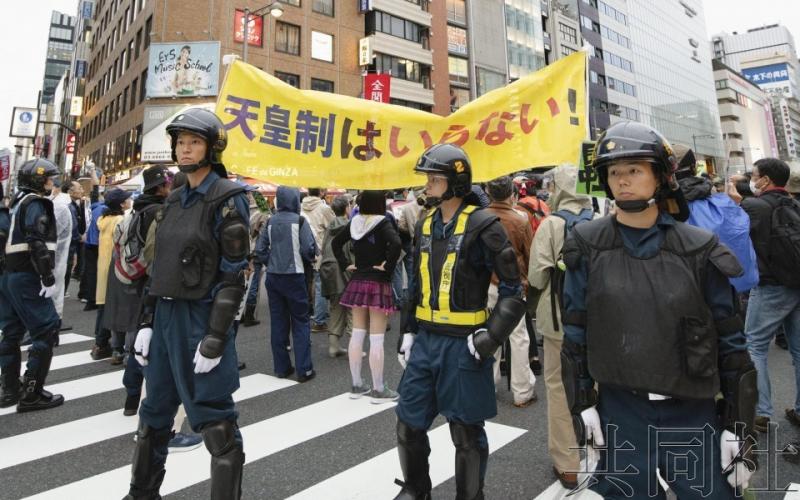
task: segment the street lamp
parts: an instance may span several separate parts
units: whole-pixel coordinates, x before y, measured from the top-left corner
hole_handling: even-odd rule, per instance
[[[244,43],[242,58],[243,62],[247,62],[249,40],[249,24],[250,16],[260,16],[268,11],[273,17],[278,18],[283,14],[283,9],[276,0],[263,7],[251,12],[247,6],[244,9],[243,43]]]

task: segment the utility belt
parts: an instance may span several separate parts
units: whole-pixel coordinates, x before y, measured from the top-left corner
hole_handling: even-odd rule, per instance
[[[471,326],[462,326],[449,324],[435,323],[423,320],[417,320],[419,328],[431,334],[441,335],[460,338],[466,338],[480,328],[484,328],[486,324],[482,324]]]
[[[426,307],[418,306],[416,309],[416,316],[417,320],[430,323],[474,328],[485,323],[488,317],[488,313],[486,309],[475,311],[464,311],[436,310]]]

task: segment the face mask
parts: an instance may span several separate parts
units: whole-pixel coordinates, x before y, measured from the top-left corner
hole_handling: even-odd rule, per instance
[[[756,187],[756,183],[754,180],[750,180],[749,185],[749,187],[751,191],[755,196],[759,196],[761,194],[761,190]]]
[[[616,206],[621,210],[630,213],[638,213],[643,211],[647,209],[655,204],[655,200],[656,199],[652,198],[648,200],[621,200],[615,202]]]

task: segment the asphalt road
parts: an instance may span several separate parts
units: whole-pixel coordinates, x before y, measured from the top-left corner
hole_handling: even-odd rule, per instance
[[[312,353],[318,378],[305,384],[288,384],[273,377],[268,341],[268,320],[263,290],[259,310],[260,326],[240,329],[237,345],[240,359],[246,362],[238,406],[247,457],[243,486],[244,498],[391,498],[398,488],[391,483],[397,473],[395,415],[391,405],[370,405],[367,400],[351,401],[342,395],[349,390],[349,370],[346,358],[328,359],[326,334],[312,334]],[[30,414],[0,413],[0,500],[30,497],[62,499],[121,498],[127,491],[136,417],[121,417],[125,395],[121,382],[122,371],[105,361],[92,362],[89,356],[96,313],[82,311],[83,305],[73,297],[65,300],[65,324],[73,325],[72,335],[62,337],[75,342],[59,346],[47,387],[66,387],[73,395],[61,408]],[[565,498],[568,492],[554,487],[547,447],[546,401],[543,380],[538,380],[536,389],[540,401],[525,409],[515,409],[504,382],[498,389],[498,415],[488,427],[492,450],[485,490],[487,499]],[[164,492],[174,499],[207,498],[208,454],[202,447],[195,451],[169,457]],[[790,354],[773,346],[769,356],[778,429],[773,446],[781,448],[789,441],[800,441],[800,432],[783,419],[783,409],[791,406],[795,391]],[[440,417],[432,430],[434,498],[453,498],[455,494],[452,452],[446,424]],[[753,483],[759,487],[785,488],[791,482],[800,483],[800,467],[777,456],[769,461],[770,474],[760,469]],[[386,381],[395,388],[402,372],[392,353],[398,335],[396,318],[386,340]],[[784,498],[785,492],[761,493],[757,498]],[[76,294],[77,284],[71,284],[71,292]]]

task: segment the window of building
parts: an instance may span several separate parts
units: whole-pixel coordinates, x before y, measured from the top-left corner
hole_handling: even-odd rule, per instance
[[[446,0],[447,13],[447,17],[448,21],[449,21],[461,24],[466,24],[466,13],[465,0]]]
[[[142,37],[142,29],[140,28],[137,33],[136,35],[135,44],[135,54],[134,59],[138,60],[139,56]]]
[[[334,0],[313,0],[312,5],[312,11],[333,17],[334,15]]]
[[[148,48],[150,44],[150,34],[152,31],[152,15],[147,18],[145,25],[144,34],[144,49]]]
[[[311,90],[334,93],[334,82],[329,80],[319,79],[315,78],[311,78]]]
[[[140,103],[143,102],[146,96],[146,89],[147,73],[147,69],[145,69],[142,73],[140,78],[139,101]]]
[[[592,30],[593,26],[593,22],[589,17],[581,15],[580,17],[581,25],[585,28],[589,30]]]
[[[507,82],[506,75],[504,74],[478,67],[476,69],[477,89],[476,89],[478,98],[479,97],[495,89],[505,86]]]
[[[277,0],[288,5],[299,7],[301,6],[301,4],[300,0]]]
[[[469,78],[468,61],[465,59],[450,56],[448,59],[449,73],[450,82],[453,83],[469,84]]]
[[[432,111],[432,106],[416,102],[400,99],[394,98],[390,98],[390,104],[392,104],[425,111],[430,112]]]
[[[130,9],[126,9],[123,18],[125,22],[124,27],[124,31],[125,29],[126,33],[130,25]]]
[[[133,39],[131,39],[128,45],[127,51],[127,55],[125,67],[126,71],[129,68],[131,63],[134,56],[134,43],[135,43]]]
[[[422,38],[421,34],[424,28],[418,24],[390,14],[378,11],[373,11],[372,15],[374,16],[373,20],[368,19],[368,25],[374,20],[374,31],[388,34],[421,44]]]
[[[276,51],[300,56],[300,27],[298,26],[278,21],[276,24]]]
[[[450,111],[453,112],[465,105],[470,101],[470,93],[469,89],[454,87],[450,86]]]
[[[563,38],[567,41],[574,44],[578,43],[577,33],[576,29],[570,26],[566,25],[562,23],[559,23],[559,30]]]
[[[561,45],[561,56],[565,57],[575,52],[577,51],[571,47],[565,45]]]
[[[598,6],[598,4],[597,0],[581,0],[585,3],[595,8],[599,7]]]
[[[447,26],[448,51],[452,53],[466,56],[468,55],[467,32],[465,29],[450,25]]]
[[[128,100],[129,88],[131,87],[125,87],[125,88],[122,94],[122,98],[121,115],[124,116],[128,110],[127,108],[128,104]]]
[[[724,79],[720,80],[716,80],[715,83],[715,88],[720,90],[728,87],[728,83],[727,79]]]
[[[136,78],[132,81],[131,85],[130,98],[130,111],[131,111],[135,108],[136,104],[136,95],[138,84],[138,78]]]
[[[430,67],[415,61],[396,57],[384,54],[376,54],[375,59],[375,68],[378,73],[389,73],[394,77],[413,82],[423,83],[425,88],[429,88]]]
[[[300,88],[300,76],[295,74],[287,73],[279,71],[275,71],[274,76],[284,82],[297,88]]]

